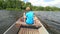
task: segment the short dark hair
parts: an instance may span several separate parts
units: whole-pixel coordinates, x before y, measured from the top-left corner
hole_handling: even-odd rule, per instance
[[[29,9],[32,10],[32,7],[28,6],[26,6],[31,8]],[[26,7],[24,8],[26,9]]]

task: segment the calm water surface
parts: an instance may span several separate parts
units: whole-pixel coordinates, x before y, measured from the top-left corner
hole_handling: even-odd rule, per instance
[[[42,24],[46,23],[44,24],[48,25],[49,28],[47,29],[50,34],[60,34],[60,12],[56,12],[48,11],[49,12],[45,11],[36,11],[35,13],[44,23]],[[15,23],[17,17],[18,18],[19,18],[21,14],[21,12],[13,11],[0,10],[0,34],[1,34],[6,31],[9,27],[10,26],[14,23]]]
[[[55,12],[49,11],[51,12],[47,11],[49,12],[45,11],[38,11],[36,12],[35,12],[38,17],[46,24],[48,25],[49,29],[46,30],[48,30],[50,34],[60,34],[60,12]]]
[[[21,13],[20,11],[12,11],[0,10],[0,34],[4,34],[2,33],[4,32],[14,23],[15,23],[16,20],[20,17]]]

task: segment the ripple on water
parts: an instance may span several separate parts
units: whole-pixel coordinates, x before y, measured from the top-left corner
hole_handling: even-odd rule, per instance
[[[56,32],[60,34],[60,12],[53,12],[52,11],[50,12],[48,11],[48,12],[47,11],[38,11],[34,13],[37,14],[37,15],[41,20],[44,21],[49,27],[52,27],[50,28],[51,29],[51,31],[49,29],[50,33],[52,33],[52,34],[55,33],[56,34]],[[55,31],[54,31],[55,28]],[[53,32],[50,32],[53,31]]]

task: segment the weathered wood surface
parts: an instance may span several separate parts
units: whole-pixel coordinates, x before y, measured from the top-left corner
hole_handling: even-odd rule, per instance
[[[18,34],[39,34],[39,31],[36,29],[25,28],[21,28]]]
[[[33,29],[25,28],[21,28],[19,32],[17,33],[20,34],[49,34],[47,30],[45,28],[37,17],[34,18],[38,20],[35,21],[41,25],[42,26],[38,29]]]

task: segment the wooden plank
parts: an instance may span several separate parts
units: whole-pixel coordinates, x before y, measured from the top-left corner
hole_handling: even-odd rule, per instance
[[[39,33],[38,29],[34,29],[28,28],[21,28],[18,34],[39,34]]]

